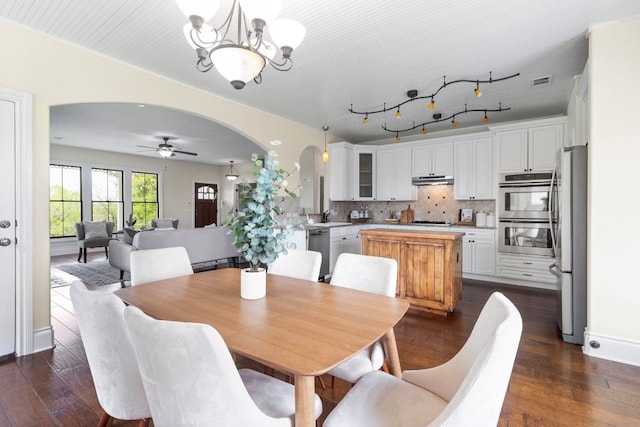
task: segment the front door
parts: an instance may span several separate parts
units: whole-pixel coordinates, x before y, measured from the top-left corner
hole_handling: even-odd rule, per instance
[[[15,353],[16,339],[16,313],[15,309],[16,303],[16,229],[15,158],[15,105],[12,101],[0,100],[0,149],[3,155],[0,160],[0,195],[2,199],[0,206],[0,357]]]
[[[195,183],[195,191],[194,196],[195,200],[194,204],[195,208],[195,227],[203,227],[217,222],[218,213],[217,204],[218,189],[217,184],[199,183]]]

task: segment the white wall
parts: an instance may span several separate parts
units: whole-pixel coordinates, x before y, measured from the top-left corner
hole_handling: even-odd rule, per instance
[[[33,192],[33,224],[30,224],[33,234],[32,246],[34,251],[33,294],[34,330],[50,325],[48,209],[49,177],[49,110],[51,106],[74,103],[97,102],[129,102],[165,106],[199,114],[235,129],[263,147],[268,149],[270,140],[278,139],[284,142],[278,149],[283,167],[297,162],[304,147],[324,140],[323,131],[305,127],[287,120],[223,99],[109,59],[6,22],[0,21],[0,31],[3,64],[0,73],[0,86],[33,94],[33,100]]]
[[[588,305],[588,323],[589,339],[600,341],[600,349],[586,349],[589,354],[615,359],[622,354],[632,355],[631,363],[640,364],[640,228],[637,223],[640,216],[640,180],[638,176],[640,161],[640,85],[637,80],[640,70],[640,50],[637,45],[640,38],[640,18],[620,23],[612,23],[595,27],[590,34],[590,118],[591,128],[589,142],[589,231],[588,278],[589,282]]]

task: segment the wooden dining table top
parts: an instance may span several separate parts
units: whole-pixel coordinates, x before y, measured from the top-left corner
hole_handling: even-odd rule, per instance
[[[210,324],[221,334],[230,350],[276,369],[302,376],[314,376],[321,375],[387,334],[406,312],[410,304],[403,300],[336,286],[277,275],[267,274],[267,296],[258,300],[245,300],[240,297],[240,269],[229,268],[204,272],[121,289],[114,293],[128,304],[136,306],[149,315],[157,319]]]

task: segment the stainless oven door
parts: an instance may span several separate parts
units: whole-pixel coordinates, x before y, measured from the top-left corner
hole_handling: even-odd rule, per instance
[[[505,253],[537,255],[553,257],[553,244],[552,233],[556,223],[543,220],[505,220],[501,219],[499,225],[499,251]]]
[[[499,212],[500,218],[539,219],[548,219],[550,207],[557,206],[554,199],[550,205],[550,195],[555,194],[551,190],[551,181],[549,185],[531,185],[512,183],[508,184],[500,183],[499,208]],[[551,214],[555,216],[555,212]]]

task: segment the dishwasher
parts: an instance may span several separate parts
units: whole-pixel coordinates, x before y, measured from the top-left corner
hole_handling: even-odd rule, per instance
[[[320,271],[320,278],[324,278],[325,275],[329,274],[330,238],[330,230],[326,229],[319,229],[317,230],[308,230],[308,249],[314,251],[320,252],[322,256],[322,261]]]

